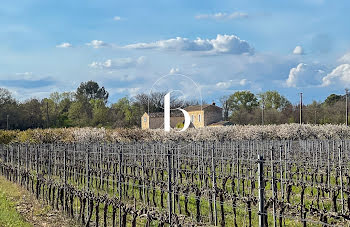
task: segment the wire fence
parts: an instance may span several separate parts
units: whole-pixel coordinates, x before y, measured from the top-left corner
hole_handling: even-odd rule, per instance
[[[350,216],[350,176],[349,171],[350,149],[350,141],[323,140],[277,141],[242,140],[238,141],[156,143],[74,143],[28,144],[17,143],[0,146],[0,168],[1,174],[25,187],[45,202],[75,218],[87,226],[126,226],[128,222],[133,226],[141,225],[178,226],[202,225],[239,226],[274,225],[287,226],[296,221],[302,226],[330,226],[349,224]]]

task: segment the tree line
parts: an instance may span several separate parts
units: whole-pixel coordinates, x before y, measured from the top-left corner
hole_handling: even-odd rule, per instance
[[[141,93],[132,98],[126,97],[121,98],[111,105],[107,105],[109,94],[104,87],[100,87],[99,84],[93,81],[82,82],[75,92],[52,93],[49,97],[43,99],[31,98],[23,102],[18,101],[12,96],[11,92],[4,88],[0,88],[0,129],[16,129],[23,130],[31,128],[51,128],[74,127],[104,127],[108,128],[129,127],[140,127],[140,119],[144,112],[158,112],[163,111],[161,107],[165,93],[160,92],[156,93],[148,94]],[[257,94],[254,94],[249,91],[238,91],[228,96],[224,96],[220,98],[220,103],[223,110],[223,116],[224,120],[230,121],[235,124],[271,124],[294,123],[299,122],[299,105],[294,105],[283,96],[276,91],[268,91]],[[345,123],[345,96],[331,94],[327,99],[322,102],[318,102],[314,101],[310,104],[303,106],[303,123],[324,124],[330,123],[337,124]],[[184,103],[176,102],[176,97],[173,97],[172,107],[199,104],[191,100]]]

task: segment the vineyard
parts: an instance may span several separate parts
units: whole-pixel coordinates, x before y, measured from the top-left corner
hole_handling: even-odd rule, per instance
[[[0,170],[2,175],[26,188],[44,202],[78,220],[84,226],[242,226],[295,226],[341,226],[348,225],[350,220],[350,177],[349,173],[350,153],[350,140],[340,140],[303,139],[295,140],[227,140],[217,141],[179,141],[157,142],[153,141],[133,142],[101,142],[92,141],[41,143],[12,143],[0,145]]]

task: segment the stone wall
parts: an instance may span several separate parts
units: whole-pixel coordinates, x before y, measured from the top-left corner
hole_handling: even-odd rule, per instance
[[[207,108],[204,114],[205,123],[205,127],[206,126],[213,123],[218,122],[223,120],[222,114],[222,110],[218,109],[208,109],[207,111]]]

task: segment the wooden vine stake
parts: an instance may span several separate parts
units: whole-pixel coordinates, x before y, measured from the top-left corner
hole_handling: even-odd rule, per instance
[[[213,143],[211,154],[212,164],[212,176],[213,192],[212,196],[214,197],[212,199],[213,203],[214,221],[214,225],[217,226],[217,215],[216,198],[216,176],[215,171],[216,171],[214,155],[215,149],[215,143]]]
[[[119,164],[118,181],[118,185],[119,203],[119,226],[121,227],[122,225],[122,211],[121,207],[122,195],[122,174],[123,164],[122,166],[123,158],[123,153],[122,146],[120,146],[119,149]]]
[[[171,169],[172,159],[171,149],[170,145],[167,146],[168,150],[167,158],[168,166],[168,213],[169,223],[171,226],[172,220],[172,181],[172,167]]]
[[[271,150],[271,175],[272,179],[271,181],[272,193],[273,209],[273,221],[274,227],[277,227],[276,218],[276,203],[275,186],[275,180],[274,163],[274,158],[273,160],[274,154],[274,147],[272,147]]]
[[[265,189],[264,180],[264,173],[263,166],[264,160],[262,155],[259,155],[258,158],[258,172],[259,176],[258,180],[259,194],[259,214],[258,212],[259,218],[259,227],[264,227],[264,212],[265,214],[264,207],[264,187]]]
[[[339,156],[339,169],[340,179],[341,199],[342,210],[342,214],[344,214],[344,203],[343,188],[343,184],[342,167],[342,147],[340,144],[338,148]]]

